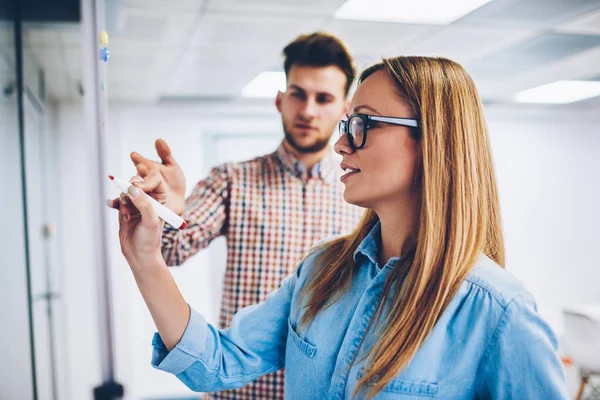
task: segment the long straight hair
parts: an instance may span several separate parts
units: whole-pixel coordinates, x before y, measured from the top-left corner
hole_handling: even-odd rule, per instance
[[[377,325],[377,340],[366,356],[368,366],[358,384],[355,395],[365,389],[367,398],[375,396],[410,362],[446,308],[480,255],[484,254],[504,268],[505,257],[497,187],[486,125],[480,99],[472,79],[460,65],[448,59],[425,57],[397,57],[383,60],[365,70],[359,80],[359,84],[375,72],[383,71],[390,77],[399,98],[410,106],[422,126],[418,140],[421,144],[421,158],[418,163],[416,181],[421,194],[421,202],[417,243],[403,258],[404,263],[394,268],[386,282],[377,309],[367,331],[372,332]],[[315,316],[334,302],[348,289],[355,271],[353,252],[379,220],[374,211],[368,210],[360,224],[350,235],[337,239],[322,246],[318,265],[300,295],[306,301],[300,324],[301,328],[308,326]],[[390,304],[384,304],[390,293],[395,294]],[[389,311],[383,316],[384,307]]]

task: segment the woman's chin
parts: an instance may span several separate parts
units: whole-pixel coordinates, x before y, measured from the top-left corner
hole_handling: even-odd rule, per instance
[[[346,189],[344,192],[343,196],[344,200],[348,203],[359,207],[368,208],[368,202],[365,196],[361,196],[356,193],[351,192]]]

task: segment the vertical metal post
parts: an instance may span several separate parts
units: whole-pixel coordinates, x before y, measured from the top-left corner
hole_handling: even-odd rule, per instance
[[[33,303],[31,279],[31,265],[29,235],[29,218],[27,202],[27,186],[25,162],[25,144],[24,89],[23,48],[23,10],[22,5],[18,0],[13,4],[9,4],[9,7],[14,6],[14,33],[15,53],[17,82],[16,84],[18,104],[17,108],[18,114],[20,150],[23,211],[25,253],[28,306],[28,317],[30,340],[33,400],[38,400],[38,389],[36,369],[36,362],[34,340],[33,309]]]
[[[110,400],[122,398],[123,394],[123,386],[115,381],[114,333],[113,329],[114,323],[112,311],[111,279],[106,220],[107,208],[104,202],[106,195],[104,191],[106,172],[104,167],[106,116],[107,101],[100,89],[101,82],[104,82],[104,72],[99,63],[99,28],[104,22],[104,0],[81,0],[83,44],[82,49],[83,57],[82,61],[84,89],[84,112],[86,124],[85,132],[88,137],[88,147],[86,151],[90,158],[91,173],[90,178],[93,200],[92,207],[94,219],[93,224],[96,228],[94,234],[96,267],[98,284],[98,306],[101,365],[103,384],[94,389],[94,399],[99,400]]]

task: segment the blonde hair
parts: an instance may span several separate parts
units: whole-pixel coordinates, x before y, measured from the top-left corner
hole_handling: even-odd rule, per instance
[[[355,396],[362,390],[367,390],[366,397],[375,396],[410,362],[454,296],[480,254],[484,254],[504,268],[504,248],[497,188],[489,141],[481,103],[473,81],[460,65],[448,59],[424,57],[397,57],[388,59],[370,67],[361,74],[359,84],[375,72],[384,71],[394,84],[398,96],[410,106],[421,125],[419,140],[421,144],[421,157],[417,170],[421,202],[417,243],[403,258],[404,262],[393,269],[386,283],[374,316],[365,335],[384,318],[376,343],[366,356],[369,364],[355,391]],[[303,289],[301,299],[306,299],[306,304],[300,323],[301,328],[308,326],[315,316],[334,302],[348,289],[356,267],[353,258],[354,251],[378,221],[377,215],[370,209],[353,233],[320,246],[319,264]],[[383,316],[384,302],[392,289],[397,295],[390,306],[388,315]]]

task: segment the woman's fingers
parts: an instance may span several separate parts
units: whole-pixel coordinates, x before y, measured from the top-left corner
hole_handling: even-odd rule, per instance
[[[119,198],[119,224],[121,227],[129,221],[131,217],[131,212],[127,204],[127,200],[124,199],[124,194],[122,193]]]
[[[119,210],[119,223],[122,228],[133,220],[141,220],[142,225],[148,228],[153,228],[161,223],[151,204],[149,197],[143,194],[144,189],[151,191],[153,187],[158,186],[161,182],[160,174],[156,173],[150,173],[147,180],[139,176],[135,176],[130,179],[131,186],[129,188],[127,193],[122,193],[117,199],[107,199],[106,203],[108,207]]]
[[[141,223],[143,227],[150,228],[154,228],[158,226],[160,222],[158,217],[151,204],[149,197],[143,194],[141,190],[134,186],[129,186],[127,197],[134,207],[138,210],[141,215]]]
[[[120,223],[127,222],[131,219],[132,214],[138,211],[134,210],[132,205],[129,199],[125,194],[121,193],[119,200],[119,219]]]
[[[112,199],[107,199],[106,202],[107,206],[111,208],[116,209],[118,210],[120,205],[120,200],[119,198],[116,198]]]

